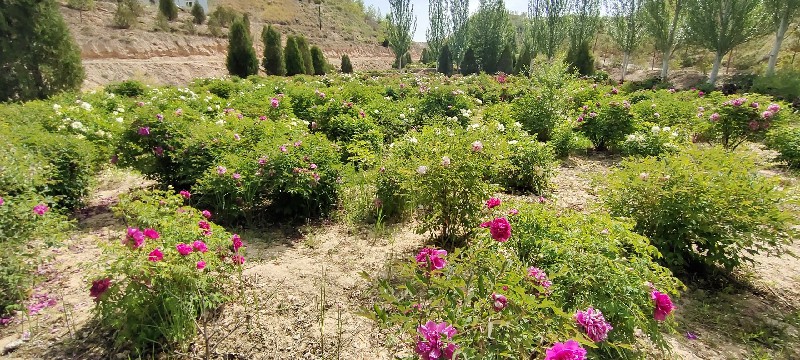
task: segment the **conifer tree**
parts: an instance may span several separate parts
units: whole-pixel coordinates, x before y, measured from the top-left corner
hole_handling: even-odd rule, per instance
[[[594,74],[594,60],[588,42],[583,42],[577,47],[570,47],[566,59],[566,61],[571,71],[576,72],[580,75],[585,76],[590,76]]]
[[[506,44],[498,60],[497,65],[497,71],[507,74],[511,74],[513,71],[513,56],[510,44]]]
[[[308,42],[305,37],[299,35],[296,39],[298,48],[300,50],[302,57],[304,66],[305,74],[310,75],[314,75],[314,70],[313,59],[311,53]]]
[[[478,74],[478,67],[474,52],[471,48],[467,48],[464,55],[463,59],[460,65],[460,71],[462,75]]]
[[[80,51],[70,34],[69,29],[63,19],[57,3],[53,0],[19,0],[3,2],[0,6],[0,67],[0,101],[10,100],[21,101],[46,98],[59,92],[79,89],[85,76],[80,57]]]
[[[353,68],[350,60],[348,55],[344,54],[343,56],[342,54],[341,65],[341,69],[342,73],[344,73],[349,74],[353,72]]]
[[[285,67],[287,76],[291,76],[301,74],[305,74],[304,60],[300,51],[297,44],[297,39],[293,36],[288,36],[286,45],[284,53],[286,63]]]
[[[448,45],[446,43],[441,49],[439,53],[437,71],[447,76],[451,76],[453,73],[453,66],[452,55]]]
[[[227,69],[231,75],[235,75],[244,78],[258,73],[258,60],[252,42],[245,28],[245,24],[241,21],[235,21],[230,28],[228,51],[226,62]]]
[[[205,12],[203,8],[199,3],[200,2],[195,2],[191,10],[191,13],[194,19],[193,20],[194,23],[199,25],[204,23],[206,19],[206,15]]]
[[[521,74],[528,74],[532,60],[532,56],[529,45],[524,45],[522,50],[519,55],[514,68],[514,74],[520,75]]]
[[[177,19],[178,15],[178,9],[176,5],[173,0],[159,0],[159,10],[161,14],[162,14],[170,21]]]
[[[262,30],[262,39],[264,46],[262,65],[268,75],[273,75],[282,76],[286,74],[286,69],[283,57],[283,50],[281,46],[281,36],[279,32],[271,26],[265,26]]]
[[[323,53],[320,48],[316,46],[312,46],[310,51],[311,53],[314,75],[326,75],[327,62],[325,58]]]

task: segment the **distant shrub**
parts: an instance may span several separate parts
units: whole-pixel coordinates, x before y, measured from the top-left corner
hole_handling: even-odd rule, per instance
[[[206,21],[206,16],[205,11],[199,2],[195,2],[191,9],[191,13],[193,17],[193,22],[198,25],[202,24]]]
[[[513,72],[514,59],[511,47],[509,44],[506,44],[499,56],[497,64],[497,68],[498,72],[501,72],[505,74],[512,74]]]
[[[353,68],[348,55],[344,54],[341,59],[341,69],[342,73],[349,74],[353,72]]]
[[[563,158],[567,157],[572,154],[584,153],[592,147],[592,143],[581,133],[574,130],[571,123],[566,121],[556,125],[555,130],[554,128],[552,139],[547,143],[553,150],[556,157]]]
[[[665,263],[671,267],[690,270],[699,265],[722,267],[729,271],[741,264],[752,262],[755,254],[779,251],[792,237],[788,221],[792,217],[780,208],[787,195],[777,185],[778,180],[758,175],[753,158],[736,153],[727,152],[720,148],[694,148],[659,158],[625,159],[618,169],[602,179],[606,186],[601,193],[612,215],[628,217],[636,221],[635,231],[650,238],[663,255]]]
[[[552,148],[532,137],[526,137],[521,140],[508,140],[508,155],[503,157],[508,159],[508,164],[498,171],[498,181],[505,189],[526,192],[542,195],[551,189],[550,179],[554,176],[556,162]]]
[[[650,130],[645,130],[630,134],[626,137],[625,141],[619,144],[619,149],[622,154],[630,156],[659,156],[663,154],[678,152],[682,144],[681,138],[681,134],[669,127],[662,128],[657,125],[653,125]]]
[[[467,76],[465,75],[475,74],[479,73],[478,65],[475,57],[474,52],[471,48],[467,48],[467,49],[464,55],[461,63],[459,67],[461,74]]]
[[[134,80],[127,80],[120,83],[106,86],[106,91],[114,94],[129,97],[137,97],[142,95],[145,93],[146,89],[145,85],[138,81]]]
[[[117,8],[114,14],[113,23],[114,26],[121,29],[127,29],[135,25],[143,10],[140,3],[136,0],[125,0],[118,3]]]
[[[265,71],[269,75],[273,75],[282,76],[286,74],[286,70],[283,51],[281,47],[281,34],[270,25],[263,27],[261,36],[264,46],[262,62],[262,65]]]
[[[173,0],[159,0],[159,13],[166,17],[170,21],[177,19],[178,13],[178,8]]]
[[[750,91],[757,93],[771,95],[777,98],[785,101],[794,103],[800,100],[800,72],[793,70],[782,70],[771,76],[761,76],[754,79],[752,87]]]
[[[591,53],[590,47],[587,41],[582,43],[570,46],[570,50],[568,52],[565,60],[569,67],[570,71],[576,72],[578,75],[589,77],[595,75],[595,67],[594,58]]]
[[[625,82],[621,87],[622,91],[628,93],[632,93],[641,90],[649,90],[668,89],[674,87],[670,83],[665,81],[659,77],[651,77],[642,80]]]
[[[298,45],[296,37],[288,35],[284,53],[286,65],[286,75],[292,76],[306,73],[305,65],[302,53]]]
[[[603,99],[599,102],[591,104],[587,104],[582,113],[578,118],[578,129],[590,139],[596,150],[602,151],[617,145],[624,140],[626,136],[634,131],[635,127],[635,122],[634,117],[630,110],[630,105],[627,100],[619,96],[612,96]]]
[[[779,152],[778,160],[784,161],[791,167],[796,168],[800,167],[800,127],[794,126],[781,126],[773,129],[768,132],[766,138],[766,143],[769,148]]]
[[[447,76],[452,75],[453,71],[453,64],[452,57],[450,49],[448,45],[444,45],[441,50],[437,62],[437,71]]]
[[[314,75],[325,75],[327,71],[328,64],[320,48],[316,46],[312,46],[310,52],[311,52],[312,64]]]

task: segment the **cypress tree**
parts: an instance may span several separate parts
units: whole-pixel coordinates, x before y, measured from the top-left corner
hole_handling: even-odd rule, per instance
[[[193,15],[194,19],[194,23],[199,25],[204,23],[206,19],[206,15],[204,9],[200,6],[199,2],[195,2],[191,10],[191,14]]]
[[[286,64],[285,67],[287,75],[291,76],[305,73],[305,69],[302,55],[298,47],[297,43],[297,39],[293,36],[288,36],[284,54],[285,54],[285,60]]]
[[[529,46],[525,45],[522,51],[519,55],[514,68],[514,74],[528,74],[532,60],[532,57]]]
[[[248,36],[252,38],[251,35],[251,25],[250,21],[249,16],[246,12],[244,15],[243,13],[242,21],[243,23]]]
[[[420,63],[424,64],[428,64],[430,61],[429,56],[429,52],[427,48],[423,48],[420,59]]]
[[[230,74],[245,78],[251,75],[255,75],[258,71],[258,60],[250,38],[245,28],[245,24],[241,21],[235,21],[230,28],[228,51],[226,62],[227,68]]]
[[[452,55],[448,45],[446,43],[441,49],[439,55],[438,62],[437,71],[450,77],[453,73],[453,66]]]
[[[595,70],[593,57],[588,42],[584,42],[576,46],[571,46],[567,54],[566,61],[571,71],[576,72],[580,75],[585,76],[592,76]]]
[[[507,74],[511,74],[513,71],[513,56],[510,44],[506,44],[498,59],[497,66],[497,71]]]
[[[69,29],[63,19],[55,0],[19,0],[3,2],[0,14],[0,75],[0,101],[11,100],[26,100],[46,98],[59,92],[79,89],[85,76],[80,57],[80,51],[70,34]]]
[[[464,57],[460,65],[460,70],[462,75],[477,74],[478,72],[478,66],[475,57],[474,52],[471,48],[467,48],[466,53],[465,51]]]
[[[344,54],[341,59],[341,69],[342,73],[346,73],[349,74],[353,72],[353,68],[350,60],[348,55]]]
[[[159,10],[161,14],[162,14],[170,21],[177,19],[178,15],[178,9],[176,5],[173,0],[159,0]]]
[[[310,52],[311,52],[314,74],[315,75],[325,75],[326,71],[327,63],[323,53],[320,48],[316,46],[312,46]]]
[[[298,48],[301,53],[304,66],[305,74],[310,75],[314,75],[314,68],[313,61],[311,53],[307,39],[302,36],[296,38]]]
[[[264,46],[262,65],[268,75],[273,75],[282,76],[286,74],[286,69],[283,57],[283,50],[281,46],[281,36],[279,32],[270,26],[265,26],[262,30],[262,39]]]

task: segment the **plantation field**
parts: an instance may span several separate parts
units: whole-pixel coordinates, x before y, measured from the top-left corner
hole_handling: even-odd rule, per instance
[[[49,100],[0,106],[0,240],[7,250],[0,257],[0,352],[7,358],[408,359],[622,359],[800,359],[800,261],[791,253],[797,253],[800,122],[792,106],[766,95],[644,89],[567,75],[563,66],[541,64],[530,76],[346,75],[283,78],[199,79],[185,88],[148,87],[131,81],[89,93],[59,95]]]

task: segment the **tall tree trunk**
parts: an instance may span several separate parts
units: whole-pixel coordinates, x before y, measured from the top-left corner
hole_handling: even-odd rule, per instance
[[[776,38],[772,49],[769,56],[769,60],[766,75],[772,75],[775,73],[775,69],[782,42],[788,29],[788,14],[782,17],[781,22],[778,29],[776,33]]]
[[[660,76],[662,80],[663,81],[667,81],[669,68],[669,64],[671,55],[671,49],[670,51],[663,53],[662,62],[661,72]]]
[[[630,55],[626,52],[623,56],[622,70],[621,81],[623,81],[624,82],[628,64]]]
[[[708,83],[712,85],[715,85],[717,78],[721,65],[722,60],[724,55],[719,51],[717,51],[709,78]]]

